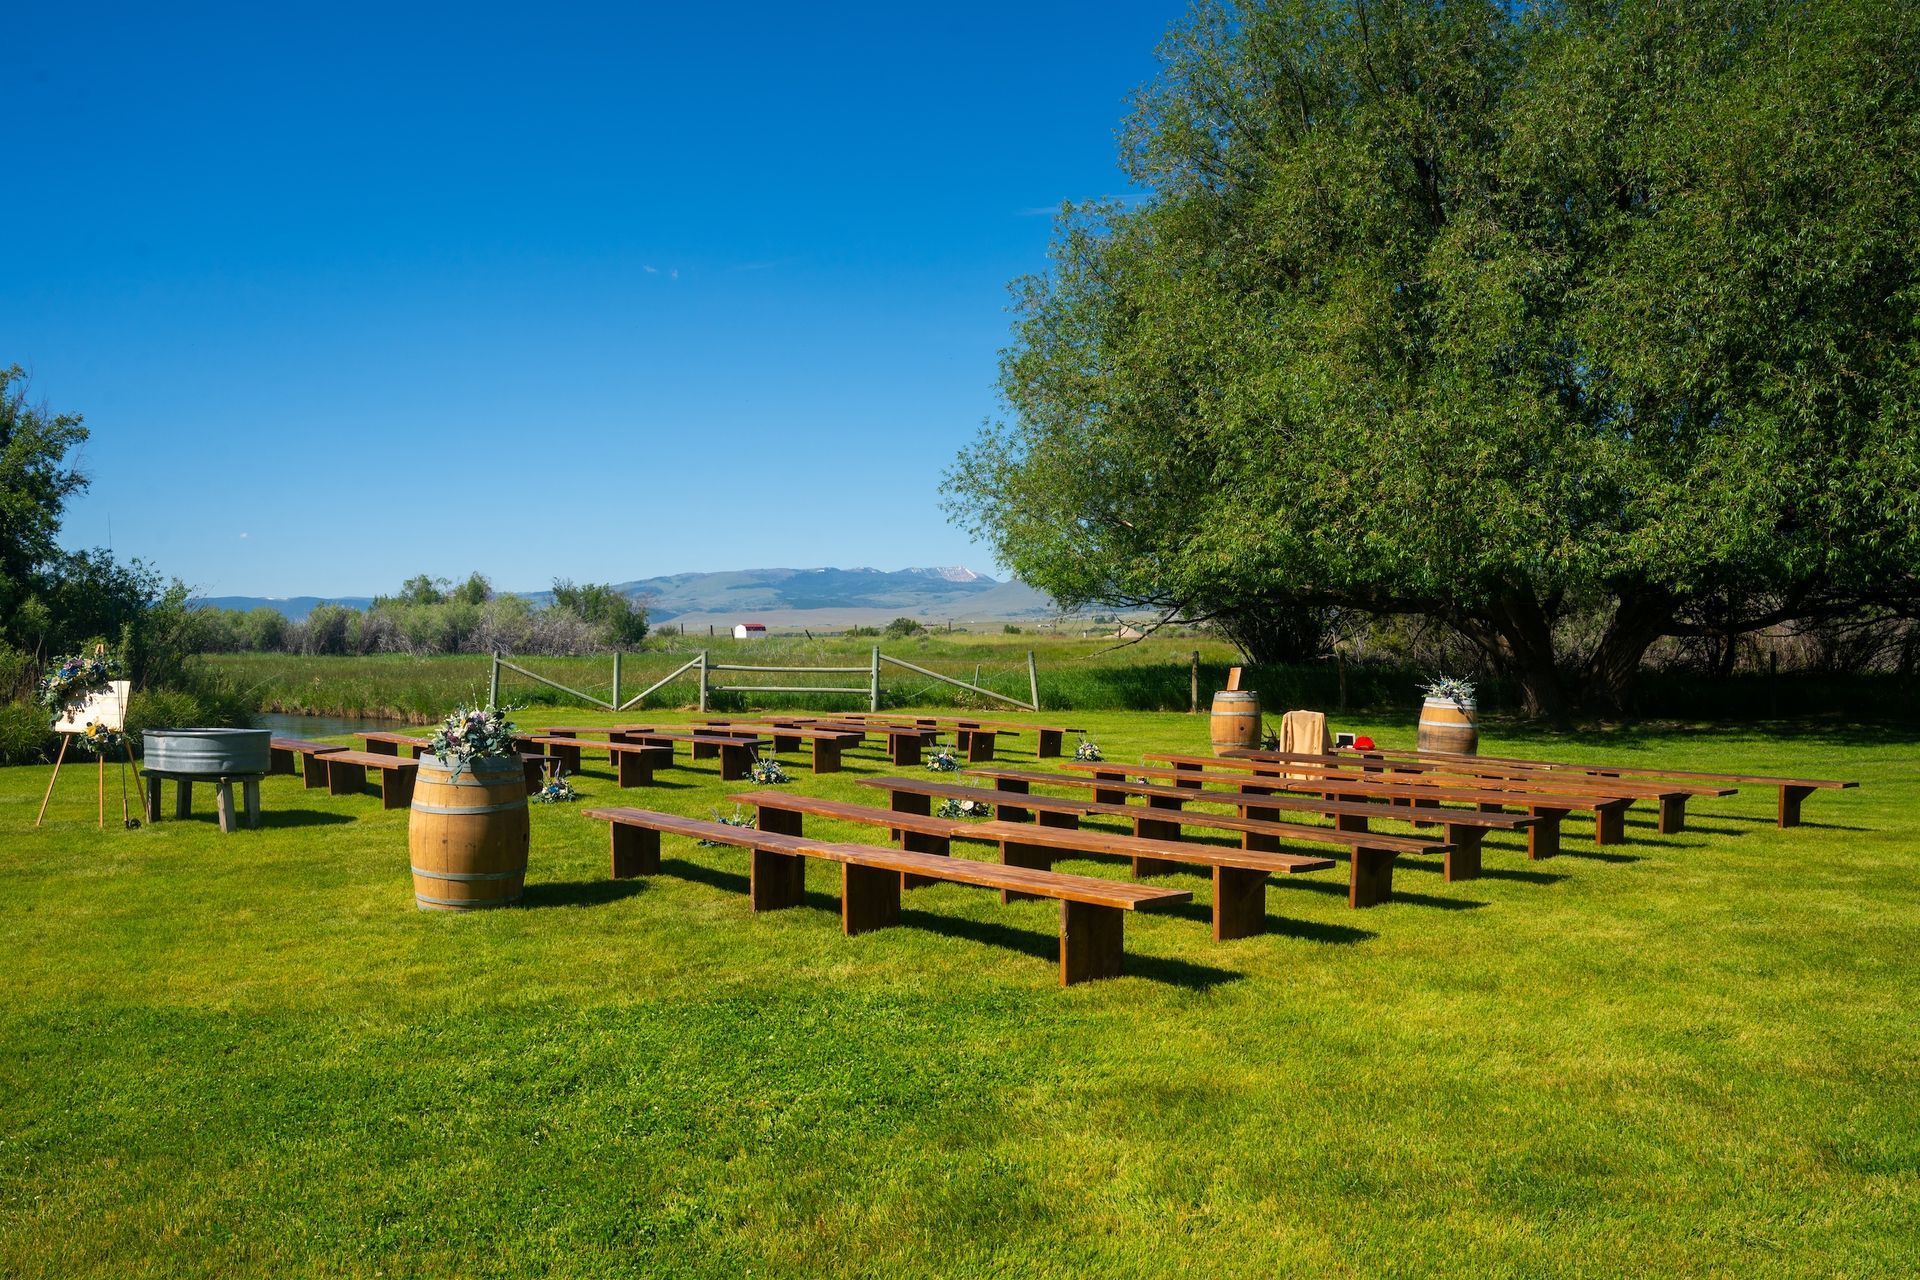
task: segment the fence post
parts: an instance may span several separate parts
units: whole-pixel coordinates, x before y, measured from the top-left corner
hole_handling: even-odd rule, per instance
[[[699,709],[703,714],[708,711],[709,674],[708,667],[708,650],[702,650],[700,654],[699,677]]]
[[[1033,650],[1029,650],[1027,655],[1030,683],[1030,692],[1032,709],[1037,713],[1040,709],[1040,700],[1037,681],[1037,669]]]
[[[616,710],[621,704],[621,651],[616,648],[613,655],[612,702]]]
[[[878,713],[880,705],[880,652],[877,645],[872,648],[870,678],[870,713]]]
[[[1190,705],[1189,714],[1197,714],[1199,710],[1199,654],[1197,650],[1191,652],[1190,687]]]
[[[494,650],[491,656],[491,668],[489,688],[489,707],[499,707],[500,659],[498,651]]]

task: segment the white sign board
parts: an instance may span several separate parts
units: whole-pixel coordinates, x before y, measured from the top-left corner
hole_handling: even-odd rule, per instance
[[[68,704],[62,716],[52,726],[55,732],[66,734],[84,734],[89,724],[98,724],[115,732],[124,731],[126,709],[130,691],[130,681],[113,681],[107,690],[87,694],[79,701]]]

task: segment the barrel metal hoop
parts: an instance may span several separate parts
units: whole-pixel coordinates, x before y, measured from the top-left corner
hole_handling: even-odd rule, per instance
[[[455,882],[483,882],[507,880],[524,877],[526,873],[522,870],[494,873],[452,873],[427,870],[415,866],[410,869],[415,876]]]
[[[521,810],[526,807],[523,798],[522,801],[483,806],[441,806],[429,805],[414,801],[411,806],[412,812],[440,815],[473,815]]]
[[[460,907],[475,909],[483,909],[513,905],[520,901],[520,895],[504,899],[452,899],[438,898],[416,892],[416,902],[440,906]]]

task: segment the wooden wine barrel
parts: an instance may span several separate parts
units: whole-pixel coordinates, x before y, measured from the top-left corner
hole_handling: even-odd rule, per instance
[[[1476,708],[1470,704],[1464,706],[1451,699],[1429,697],[1424,701],[1418,727],[1417,746],[1419,751],[1458,754],[1477,754],[1478,741]]]
[[[522,896],[531,839],[525,773],[519,758],[474,760],[455,779],[452,767],[427,754],[420,759],[409,819],[409,844],[416,903],[421,910],[472,910],[513,904]]]
[[[1219,754],[1228,749],[1258,747],[1260,739],[1261,717],[1257,692],[1244,690],[1222,690],[1214,695],[1211,716],[1211,742],[1214,753]]]

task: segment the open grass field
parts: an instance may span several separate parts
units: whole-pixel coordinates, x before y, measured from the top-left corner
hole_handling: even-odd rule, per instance
[[[63,776],[45,830],[31,829],[47,768],[0,769],[0,1092],[0,1276],[207,1276],[1910,1276],[1920,1269],[1920,732],[1624,731],[1575,739],[1492,733],[1482,750],[1859,779],[1861,790],[1814,794],[1801,829],[1776,830],[1770,788],[1693,802],[1688,832],[1659,837],[1639,805],[1624,846],[1594,849],[1588,823],[1570,819],[1566,855],[1530,865],[1516,836],[1489,836],[1485,879],[1445,885],[1432,861],[1402,859],[1393,904],[1349,911],[1343,869],[1273,886],[1266,936],[1211,943],[1203,877],[1169,877],[1195,894],[1190,909],[1127,920],[1128,977],[1061,990],[1054,965],[1058,908],[948,885],[914,891],[901,929],[842,937],[831,867],[810,866],[808,907],[754,917],[746,908],[744,855],[668,839],[658,878],[609,882],[605,830],[571,806],[536,809],[527,907],[468,917],[416,912],[406,871],[405,814],[268,780],[265,830],[220,836],[210,817],[97,833],[91,769]],[[743,788],[684,758],[656,790],[622,792],[593,760],[579,784],[591,803],[634,803],[703,816]],[[1112,760],[1205,744],[1205,716],[1080,714]],[[876,802],[857,779],[891,771],[873,747],[819,781],[794,757],[797,790]],[[1410,743],[1412,726],[1362,723],[1385,743]],[[1087,860],[1060,869],[1119,877],[1119,864]],[[593,720],[537,707],[522,723]],[[1001,754],[1029,761],[1030,737]]]

